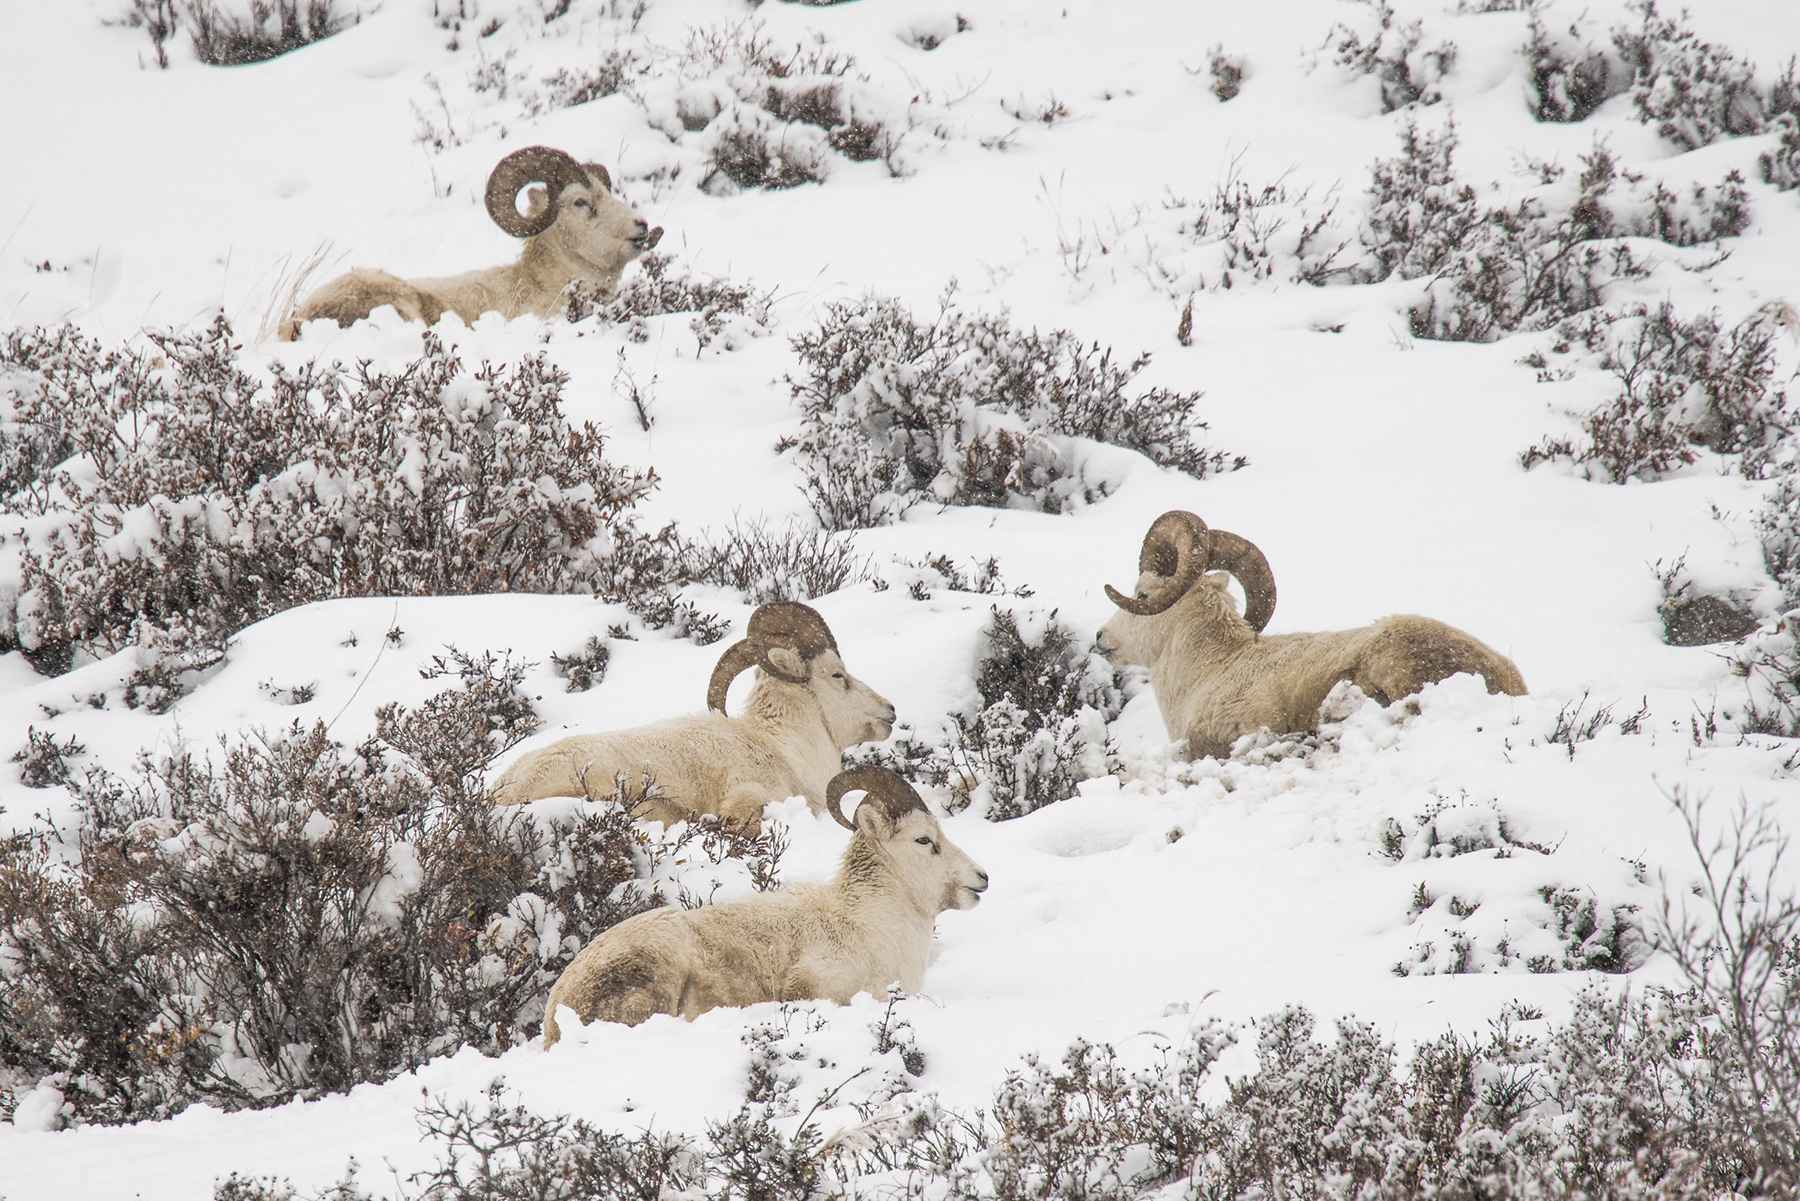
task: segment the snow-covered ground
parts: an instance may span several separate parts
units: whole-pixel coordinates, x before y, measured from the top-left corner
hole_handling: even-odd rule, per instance
[[[1179,232],[1180,205],[1230,177],[1330,192],[1353,238],[1372,160],[1395,153],[1403,121],[1457,122],[1459,173],[1509,196],[1527,156],[1573,167],[1601,136],[1631,169],[1678,187],[1743,174],[1753,219],[1722,265],[1691,272],[1711,251],[1655,247],[1653,274],[1608,294],[1738,320],[1773,299],[1800,300],[1800,195],[1762,185],[1756,163],[1774,136],[1735,138],[1679,155],[1617,97],[1576,125],[1533,121],[1523,13],[1401,7],[1459,50],[1439,104],[1383,115],[1376,80],[1352,75],[1320,49],[1335,22],[1371,27],[1368,6],[1313,0],[1266,6],[1198,0],[860,0],[823,7],[727,0],[650,0],[635,26],[628,3],[577,0],[549,23],[534,0],[387,0],[339,35],[261,65],[209,68],[176,36],[165,71],[119,0],[2,0],[0,49],[0,321],[8,328],[68,320],[113,342],[153,325],[200,328],[222,307],[248,344],[298,261],[329,242],[329,275],[357,264],[420,277],[502,262],[516,250],[479,207],[485,174],[505,151],[539,142],[603,164],[684,265],[774,290],[772,335],[697,353],[684,315],[652,319],[648,338],[531,319],[444,323],[466,361],[509,361],[541,349],[569,376],[568,415],[606,428],[609,457],[662,477],[645,516],[699,530],[808,512],[797,465],[775,445],[798,430],[788,337],[812,327],[822,304],[879,290],[928,313],[951,279],[961,304],[1155,358],[1138,382],[1205,392],[1206,444],[1248,457],[1248,468],[1199,481],[1121,452],[1112,495],[1071,514],[922,506],[855,541],[890,579],[928,553],[998,560],[1019,614],[1049,612],[1087,636],[1114,611],[1101,586],[1130,584],[1142,531],[1165,509],[1189,509],[1261,546],[1281,585],[1272,631],[1350,627],[1392,612],[1421,612],[1470,631],[1517,662],[1531,694],[1493,697],[1467,677],[1427,687],[1416,712],[1352,707],[1311,752],[1182,765],[1170,756],[1151,691],[1140,688],[1112,729],[1127,769],[1025,818],[997,824],[963,812],[944,827],[993,877],[979,908],[942,915],[924,995],[906,1004],[929,1068],[916,1087],[974,1106],[1027,1051],[1056,1055],[1076,1036],[1143,1048],[1211,1015],[1240,1021],[1298,1001],[1324,1017],[1356,1013],[1402,1043],[1481,1025],[1512,997],[1561,1015],[1592,973],[1527,970],[1532,956],[1564,954],[1547,890],[1649,915],[1696,872],[1671,793],[1764,803],[1800,829],[1792,743],[1695,735],[1695,713],[1737,707],[1743,686],[1715,649],[1665,646],[1654,563],[1682,556],[1701,589],[1772,600],[1750,519],[1764,490],[1709,454],[1666,480],[1611,487],[1555,464],[1522,471],[1519,452],[1611,394],[1593,366],[1548,384],[1520,359],[1554,339],[1532,332],[1485,344],[1416,340],[1407,330],[1414,283],[1316,287],[1274,281],[1195,293],[1190,346],[1176,340],[1182,303],[1211,266]],[[288,611],[242,632],[223,666],[166,714],[84,703],[130,676],[130,654],[43,679],[16,652],[0,659],[0,756],[24,745],[28,725],[80,740],[88,763],[126,772],[139,749],[323,717],[347,744],[373,731],[376,707],[430,695],[417,666],[448,643],[530,657],[544,730],[525,746],[697,709],[717,650],[654,633],[615,643],[604,684],[569,695],[548,665],[625,615],[583,596],[346,599]],[[773,1016],[771,1006],[618,1027],[488,1060],[468,1050],[386,1084],[270,1110],[229,1114],[198,1106],[167,1122],[60,1130],[0,1124],[0,1196],[198,1198],[233,1169],[327,1184],[350,1158],[407,1172],[431,1162],[413,1117],[422,1090],[461,1100],[503,1076],[525,1106],[618,1128],[696,1129],[740,1099],[746,1029]],[[681,134],[669,72],[699,34],[750,23],[776,47],[825,44],[856,56],[860,102],[909,131],[889,164],[835,159],[825,183],[724,195],[701,189],[698,134]],[[852,668],[924,732],[975,699],[972,673],[993,597],[859,584],[818,600]],[[1693,27],[1772,72],[1800,49],[1800,10],[1762,0],[1704,0]],[[392,319],[249,348],[248,358],[410,361],[423,333]],[[659,64],[641,91],[530,115],[547,77],[629,45]],[[845,1010],[821,1004],[803,1093],[856,1070],[883,1000],[862,998]],[[844,832],[795,800],[770,811],[791,830],[785,878],[830,872]],[[0,830],[70,815],[66,792],[30,789],[0,771]],[[1546,738],[1575,703],[1646,715],[1570,750]],[[1249,66],[1241,94],[1222,104],[1205,68],[1216,44]],[[648,433],[614,386],[622,358],[639,383],[655,379]],[[730,591],[693,587],[688,599],[741,625],[751,607]],[[1458,939],[1473,946],[1475,972],[1443,972]],[[284,706],[271,690],[313,684],[307,703]],[[1608,4],[1586,18],[1599,35],[1619,14]],[[1670,978],[1653,955],[1633,978]]]

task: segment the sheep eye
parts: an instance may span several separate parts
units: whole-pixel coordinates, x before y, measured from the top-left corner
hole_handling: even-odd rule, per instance
[[[935,845],[929,837],[923,836],[915,839],[916,844],[927,846],[932,846],[935,852]]]
[[[573,202],[573,206],[579,208],[586,208],[590,207],[589,201],[582,199],[578,199]]]

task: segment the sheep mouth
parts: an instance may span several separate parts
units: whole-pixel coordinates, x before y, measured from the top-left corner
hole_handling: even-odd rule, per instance
[[[652,249],[660,242],[664,232],[663,227],[658,226],[648,230],[640,237],[630,240],[632,245],[636,246],[640,252]]]

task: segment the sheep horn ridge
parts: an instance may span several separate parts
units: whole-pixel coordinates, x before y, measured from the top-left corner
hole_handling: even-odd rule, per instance
[[[489,215],[502,230],[515,237],[530,237],[542,232],[554,223],[560,210],[560,194],[569,184],[585,181],[586,173],[581,165],[564,151],[542,146],[530,146],[509,154],[496,165],[487,182],[484,201]],[[518,191],[532,183],[544,183],[549,194],[545,210],[534,217],[519,213],[516,206]]]
[[[1203,520],[1191,512],[1176,510],[1164,513],[1152,523],[1140,550],[1139,571],[1166,577],[1168,582],[1149,597],[1125,596],[1108,585],[1104,592],[1117,606],[1139,616],[1161,614],[1183,598],[1204,572],[1214,567],[1230,572],[1246,592],[1245,621],[1259,633],[1273,616],[1277,593],[1268,560],[1252,542],[1227,531],[1210,529]]]
[[[845,817],[841,809],[841,800],[845,793],[860,790],[866,792],[865,801],[876,803],[891,820],[897,820],[909,811],[930,812],[916,791],[906,782],[890,770],[872,765],[864,765],[841,772],[828,783],[826,794],[826,809],[839,824],[852,831],[856,829],[853,821]]]
[[[809,661],[828,650],[837,651],[835,639],[821,615],[813,608],[800,602],[777,601],[763,604],[753,612],[746,626],[746,637],[726,650],[716,665],[709,682],[707,703],[709,708],[724,712],[727,691],[737,675],[752,666],[759,666],[772,675],[790,683],[805,683],[805,677],[793,675],[773,664],[767,656],[771,646],[789,647]]]

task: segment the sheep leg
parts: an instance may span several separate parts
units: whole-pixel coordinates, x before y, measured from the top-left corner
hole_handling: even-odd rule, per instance
[[[752,834],[759,833],[763,811],[769,801],[780,798],[773,796],[767,785],[743,781],[727,789],[723,797],[719,815],[730,822],[741,824]]]

